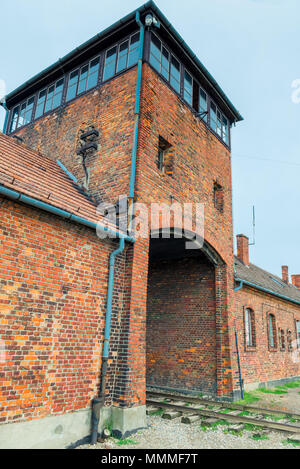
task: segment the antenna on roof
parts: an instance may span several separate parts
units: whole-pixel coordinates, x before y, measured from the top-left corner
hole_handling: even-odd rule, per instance
[[[256,223],[255,210],[255,206],[253,206],[253,222],[252,220],[253,226],[253,242],[248,244],[250,245],[248,246],[252,246],[256,244]]]

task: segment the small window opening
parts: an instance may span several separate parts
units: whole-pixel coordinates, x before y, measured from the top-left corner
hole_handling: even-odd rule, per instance
[[[213,195],[213,199],[214,207],[221,212],[223,212],[224,206],[224,198],[223,187],[219,184],[216,181],[214,184]]]
[[[160,171],[165,174],[172,175],[173,171],[173,149],[172,145],[163,138],[164,137],[159,136],[158,151],[158,155],[157,166]]]

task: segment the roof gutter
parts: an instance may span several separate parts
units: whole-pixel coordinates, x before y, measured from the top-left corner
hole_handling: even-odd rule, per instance
[[[233,290],[236,292],[242,289],[244,284],[244,282],[242,281],[240,281],[240,285]]]
[[[3,195],[12,200],[22,202],[30,206],[43,210],[67,220],[69,220],[82,225],[88,227],[92,229],[99,230],[109,235],[113,238],[118,238],[131,243],[135,242],[134,238],[104,226],[97,223],[92,222],[84,218],[75,215],[71,213],[60,209],[47,203],[43,202],[39,200],[25,195],[21,193],[5,187],[0,184],[0,195]]]
[[[244,285],[246,285],[259,290],[275,296],[290,302],[300,305],[300,301],[298,301],[280,294],[256,284],[254,284],[250,282],[236,277],[235,280],[235,281],[240,282]],[[234,290],[237,291],[241,289],[239,286],[238,288]]]

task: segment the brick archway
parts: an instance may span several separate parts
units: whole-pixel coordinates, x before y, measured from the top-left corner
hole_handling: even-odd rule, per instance
[[[184,239],[176,239],[174,236],[167,240],[159,237],[150,240],[147,306],[147,385],[167,389],[175,389],[197,393],[205,393],[217,396],[230,394],[231,378],[224,371],[230,361],[230,356],[226,356],[227,344],[226,334],[227,330],[226,312],[227,298],[226,265],[214,248],[205,241],[201,244],[201,249],[184,251],[184,243],[193,237],[193,232]]]

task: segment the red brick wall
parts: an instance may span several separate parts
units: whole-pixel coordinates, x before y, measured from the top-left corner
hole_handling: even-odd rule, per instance
[[[232,233],[231,170],[230,152],[205,126],[159,77],[148,65],[144,64],[143,73],[136,181],[136,199],[141,202],[170,202],[171,194],[177,202],[201,202],[205,204],[205,241],[215,249],[225,264],[216,269],[217,373],[218,394],[230,396],[232,392],[232,349],[233,339],[231,323],[232,317],[233,267]],[[26,144],[54,158],[58,158],[82,181],[83,175],[81,160],[76,154],[76,141],[79,130],[84,123],[92,123],[100,131],[99,150],[87,162],[90,172],[90,191],[99,199],[107,200],[115,203],[119,194],[128,194],[131,155],[133,135],[136,68],[104,85],[101,89],[76,100],[60,111],[42,119],[19,132]],[[145,335],[148,261],[148,239],[137,243],[132,252],[131,278],[127,278],[129,315],[126,330],[128,343],[124,359],[120,359],[120,372],[127,387],[122,396],[124,402],[143,403],[145,394]],[[161,174],[156,165],[159,135],[172,144],[172,176]],[[213,206],[213,189],[216,182],[222,186],[224,197],[224,208],[222,212]]]
[[[300,307],[255,290],[243,286],[243,289],[235,293],[236,301],[236,327],[238,334],[241,361],[241,365],[243,378],[246,384],[256,383],[281,379],[293,376],[300,376],[300,362],[294,364],[293,357],[293,353],[288,351],[287,340],[287,330],[291,330],[293,342],[296,340],[295,325],[295,320],[300,320]],[[245,335],[244,312],[244,308],[250,308],[254,311],[255,319],[255,324],[256,346],[252,348],[246,347]],[[268,315],[272,313],[275,317],[276,323],[277,349],[271,350],[269,344],[269,338]],[[279,328],[284,329],[286,350],[281,352],[280,348],[278,333]]]
[[[60,159],[65,166],[82,182],[84,178],[84,172],[81,156],[77,155],[76,150],[78,146],[78,138],[80,130],[85,128],[87,124],[93,124],[100,134],[98,141],[98,150],[86,159],[85,163],[90,173],[90,179],[89,190],[97,199],[115,203],[119,194],[128,194],[129,188],[129,170],[131,159],[134,121],[134,112],[136,77],[136,69],[133,69],[99,88],[68,104],[64,108],[40,119],[16,133],[23,138],[26,145],[54,159]]]
[[[0,423],[35,418],[87,408],[98,390],[106,305],[109,254],[116,248],[116,242],[99,240],[93,231],[68,222],[48,214],[1,198],[0,225],[0,260],[1,264],[0,283],[1,339],[5,342],[6,361],[0,365],[1,386],[0,393]],[[120,405],[125,385],[119,379],[115,359],[120,349],[119,323],[126,314],[126,294],[123,289],[126,280],[124,256],[117,259],[112,322],[112,343],[109,373],[109,383],[116,382],[115,395],[109,394],[107,402]]]
[[[150,261],[147,309],[147,381],[149,385],[205,392],[216,394],[216,317],[214,268],[203,260],[191,258],[193,259],[165,260]]]

